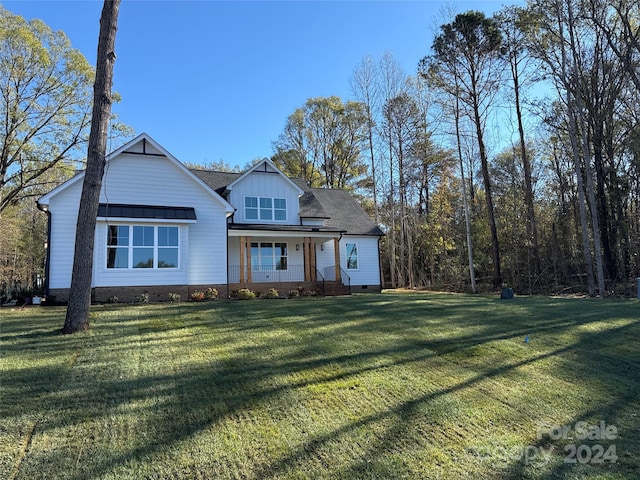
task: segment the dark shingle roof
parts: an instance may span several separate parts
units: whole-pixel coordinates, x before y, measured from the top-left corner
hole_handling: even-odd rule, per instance
[[[190,171],[203,181],[210,187],[215,190],[218,194],[223,195],[227,185],[238,179],[242,175],[241,173],[227,172],[194,169],[190,169]]]
[[[311,191],[316,198],[327,212],[330,212],[330,218],[326,220],[325,226],[346,230],[348,234],[382,236],[384,234],[377,224],[371,219],[353,196],[347,190],[339,189],[323,189],[312,189]]]
[[[343,231],[347,234],[381,236],[385,234],[366,213],[356,200],[348,191],[340,189],[310,188],[302,179],[296,178],[290,179],[305,192],[300,198],[300,216],[304,218],[325,219],[324,227],[332,230]],[[238,179],[243,174],[237,173],[190,169],[194,174],[219,194],[224,195],[227,185]]]
[[[307,218],[326,219],[330,218],[330,214],[326,211],[313,193],[307,190],[299,199],[300,217]]]

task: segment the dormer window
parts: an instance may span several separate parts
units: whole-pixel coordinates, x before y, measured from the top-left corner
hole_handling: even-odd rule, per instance
[[[273,198],[268,198],[263,197],[259,198],[260,204],[260,220],[273,220]]]
[[[258,220],[258,197],[245,197],[245,216],[246,220]]]
[[[244,201],[245,205],[245,220],[276,221],[286,221],[287,215],[286,198],[260,197],[246,196]]]
[[[278,221],[282,221],[286,220],[286,199],[282,198],[274,198],[274,219]]]

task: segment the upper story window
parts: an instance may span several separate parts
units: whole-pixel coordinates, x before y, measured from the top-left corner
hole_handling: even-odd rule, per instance
[[[245,220],[258,220],[258,197],[245,197]]]
[[[258,197],[247,196],[244,201],[245,203],[245,219],[248,220],[275,221],[286,221],[287,215],[286,198]]]
[[[171,226],[109,225],[107,233],[107,268],[111,269],[166,268],[179,268],[179,227]]]

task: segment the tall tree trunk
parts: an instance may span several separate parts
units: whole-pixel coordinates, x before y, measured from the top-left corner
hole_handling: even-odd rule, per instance
[[[526,227],[527,239],[531,244],[530,252],[532,257],[529,263],[530,272],[537,276],[541,273],[541,264],[539,251],[537,227],[534,204],[532,180],[531,165],[526,144],[522,115],[520,96],[520,86],[518,65],[515,58],[511,60],[512,79],[514,84],[515,100],[515,105],[519,135],[521,160],[523,168],[525,187],[525,203],[527,211],[527,218]]]
[[[586,182],[586,190],[590,206],[594,245],[594,250],[599,294],[603,298],[606,294],[605,287],[600,224],[599,224],[597,204],[596,204],[590,160],[590,150],[588,142],[588,126],[584,114],[582,83],[581,55],[578,49],[573,29],[574,24],[573,10],[571,2],[568,2],[568,20],[570,44],[574,58],[575,76],[575,95],[576,109],[578,113],[576,120],[579,120],[582,131],[582,145]]]
[[[564,40],[564,35],[563,20],[561,12],[561,6],[556,1],[556,11],[561,42],[561,69],[560,76],[562,85],[566,93],[566,98],[568,122],[568,132],[572,149],[574,169],[576,177],[578,200],[579,216],[581,228],[582,244],[586,270],[588,292],[590,296],[595,296],[595,284],[591,251],[589,237],[589,230],[586,212],[583,174],[580,162],[581,154],[578,142],[577,134],[577,116],[575,112],[575,107],[572,95],[567,64],[567,58]]]
[[[469,267],[470,282],[473,294],[477,293],[477,287],[475,273],[473,250],[471,226],[469,207],[469,203],[467,193],[466,181],[464,171],[464,165],[461,142],[462,142],[460,127],[460,118],[459,95],[456,95],[455,125],[457,145],[458,157],[460,169],[463,198],[463,204],[465,221],[467,244],[467,248]]]
[[[596,190],[597,210],[601,234],[602,245],[604,258],[604,268],[609,279],[615,281],[617,274],[617,264],[615,256],[615,237],[612,239],[611,220],[605,187],[607,182],[604,168],[603,149],[602,141],[603,133],[601,125],[594,125],[592,135],[593,153],[596,178]],[[615,188],[612,184],[610,187]]]
[[[502,281],[500,258],[500,250],[495,219],[494,207],[492,197],[492,190],[489,172],[488,160],[484,141],[481,116],[479,111],[478,98],[475,92],[475,87],[471,87],[474,89],[473,108],[474,120],[481,163],[481,168],[485,192],[485,200],[486,204],[492,244],[492,256],[494,272],[493,273],[493,283],[494,287],[498,286]]]
[[[396,254],[396,244],[395,240],[396,236],[395,194],[394,190],[393,169],[393,151],[391,133],[389,136],[389,175],[390,188],[389,201],[389,207],[391,211],[390,248],[389,246],[390,263],[391,287],[395,289],[398,285],[397,277]]]
[[[566,254],[571,251],[565,247],[573,242],[569,240],[570,236],[567,221],[569,210],[567,206],[567,199],[569,187],[567,185],[567,181],[561,167],[556,144],[554,142],[552,154],[554,169],[557,179],[559,189],[558,196],[558,201],[560,209],[557,216],[558,227],[557,227],[555,221],[552,225],[553,243],[556,246],[552,250],[554,258],[556,258],[561,272],[561,280],[566,282],[568,277],[567,270],[568,259]],[[556,274],[556,283],[560,282]],[[561,234],[558,236],[558,228]]]
[[[398,171],[400,210],[400,233],[399,237],[400,241],[399,251],[400,267],[401,276],[400,277],[400,286],[404,287],[408,287],[408,274],[407,274],[409,266],[407,263],[406,253],[407,249],[407,232],[405,208],[404,161],[402,130],[405,125],[397,125],[398,131]]]
[[[101,16],[95,80],[92,118],[87,157],[87,162],[79,208],[76,230],[76,239],[70,293],[63,333],[73,333],[86,330],[88,326],[88,319],[91,300],[91,288],[95,227],[105,163],[108,130],[112,101],[113,67],[116,57],[114,49],[120,0],[105,0]]]
[[[375,161],[373,135],[373,125],[374,123],[371,110],[371,106],[367,102],[367,136],[371,165],[372,187],[374,210],[374,217],[376,224],[379,224],[378,198],[377,187],[377,179]]]
[[[413,231],[415,227],[413,221],[408,223],[408,226],[406,234],[407,250],[407,262],[408,270],[407,268],[408,278],[408,286],[411,290],[416,287],[415,273],[414,256],[414,250]]]
[[[586,209],[585,202],[586,204],[583,176],[580,160],[580,152],[578,147],[576,121],[574,111],[574,107],[569,106],[568,118],[569,126],[569,133],[574,161],[574,171],[576,176],[578,199],[579,216],[581,228],[581,232],[587,279],[588,292],[591,297],[595,296],[595,282],[593,268],[593,264],[589,236],[589,225],[587,219]],[[572,105],[571,93],[567,90],[567,103]]]

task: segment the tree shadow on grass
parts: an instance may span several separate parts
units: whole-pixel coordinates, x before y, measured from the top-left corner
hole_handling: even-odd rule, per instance
[[[574,478],[593,478],[609,474],[613,478],[637,478],[640,467],[640,419],[637,414],[640,409],[640,362],[619,355],[615,345],[611,345],[612,338],[618,339],[617,345],[627,340],[637,342],[640,331],[640,322],[636,321],[608,331],[604,334],[592,332],[582,334],[572,353],[571,361],[557,367],[559,375],[572,377],[574,382],[584,384],[588,393],[590,385],[596,383],[608,392],[609,400],[601,400],[595,395],[588,407],[576,412],[569,418],[550,424],[547,418],[540,422],[531,436],[531,441],[517,458],[513,459],[502,478],[509,480],[533,478],[539,479]],[[606,451],[613,452],[613,456],[599,454]],[[606,428],[614,427],[613,434]]]
[[[489,369],[469,379],[451,386],[405,402],[398,406],[366,417],[355,422],[326,434],[312,438],[302,446],[276,462],[268,465],[254,475],[256,479],[274,478],[305,462],[305,458],[317,456],[319,451],[332,441],[341,437],[347,437],[355,430],[386,419],[393,419],[392,426],[382,435],[377,437],[361,460],[354,465],[341,471],[340,478],[362,478],[362,475],[371,474],[369,462],[392,452],[401,444],[406,441],[407,432],[418,416],[422,414],[423,406],[437,399],[471,387],[488,379],[500,377],[509,371],[553,357],[576,351],[582,348],[579,343],[516,362]],[[637,401],[638,388],[627,393],[624,399],[606,407],[602,413],[597,409],[584,413],[588,415],[595,413],[604,414],[617,412],[621,407],[628,407],[630,401]],[[511,467],[504,478],[527,478],[523,474],[523,470],[516,465]],[[395,471],[399,478],[406,478],[407,472]],[[631,434],[638,433],[638,425],[635,426]],[[549,478],[555,478],[557,471],[550,473]],[[396,478],[392,472],[388,472],[391,478]]]
[[[501,325],[486,319],[479,320],[455,319],[458,326],[476,326],[473,334],[434,339],[420,330],[429,326],[418,321],[418,329],[412,333],[405,330],[416,327],[415,317],[424,313],[394,304],[383,312],[379,307],[366,313],[363,302],[353,304],[363,310],[361,323],[355,313],[343,321],[339,315],[325,311],[327,303],[312,306],[308,315],[295,320],[264,308],[267,315],[251,320],[250,316],[241,316],[244,322],[231,320],[229,309],[220,317],[212,318],[203,310],[201,319],[174,327],[183,334],[171,338],[174,344],[168,355],[181,355],[190,344],[195,349],[227,347],[226,356],[214,356],[184,369],[176,357],[174,370],[155,374],[142,373],[130,379],[121,379],[115,374],[93,379],[97,372],[87,357],[73,380],[62,384],[56,394],[55,401],[43,415],[49,415],[42,431],[79,427],[90,416],[94,421],[107,422],[114,411],[133,408],[140,423],[131,428],[146,428],[151,438],[145,439],[133,434],[134,442],[124,450],[108,451],[108,444],[89,445],[84,455],[61,448],[33,450],[29,465],[69,463],[64,457],[70,453],[84,460],[67,471],[66,478],[83,478],[110,475],[123,465],[144,464],[233,416],[242,416],[266,404],[285,402],[287,394],[315,385],[356,378],[369,372],[425,362],[479,345],[521,336],[528,330],[542,336],[563,332],[596,320],[547,318],[540,325],[524,320]],[[613,336],[635,332],[636,323],[608,331],[607,338],[598,333],[585,332],[577,342],[495,365],[475,365],[467,379],[405,400],[322,433],[310,433],[303,442],[290,448],[283,454],[256,460],[243,475],[253,478],[274,478],[294,471],[305,472],[305,466],[330,453],[335,443],[348,442],[352,434],[378,424],[385,426],[349,463],[329,466],[336,477],[355,478],[386,472],[390,479],[408,473],[387,462],[394,450],[401,452],[409,429],[416,418],[423,415],[424,406],[475,386],[488,379],[498,379],[510,372],[554,357],[573,356],[579,365],[562,367],[561,375],[575,375],[577,367],[582,378],[589,379],[589,356]],[[141,326],[145,322],[158,320],[149,315],[119,327],[114,323],[101,323],[100,328],[116,330],[99,340],[109,342],[114,350],[128,341],[132,348],[163,340],[149,336],[174,331],[163,327],[157,331]],[[614,421],[621,417],[621,412],[633,405],[638,392],[632,385],[624,385],[617,390],[619,400],[608,406],[605,413]],[[513,462],[503,476],[510,479],[530,472]],[[294,340],[290,348],[283,348],[281,335],[267,335],[278,330],[286,330]],[[629,417],[629,433],[639,434],[637,422]],[[616,358],[606,365],[607,374],[615,375]],[[387,323],[397,315],[404,316],[392,330]],[[376,338],[390,331],[394,333],[386,343]],[[454,306],[447,310],[451,316],[466,309]],[[256,335],[254,344],[241,341],[246,335]],[[123,435],[122,426],[114,426],[114,435]],[[593,406],[591,415],[601,415],[600,409]],[[626,363],[632,371],[635,363],[627,359]],[[338,340],[333,344],[326,339],[332,336]],[[564,475],[564,470],[548,473]],[[116,354],[127,353],[128,346]],[[355,351],[340,351],[347,346]],[[85,392],[76,390],[84,384]]]

